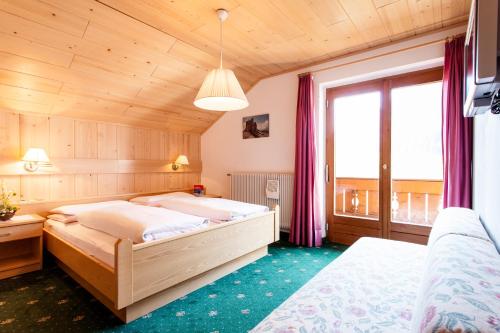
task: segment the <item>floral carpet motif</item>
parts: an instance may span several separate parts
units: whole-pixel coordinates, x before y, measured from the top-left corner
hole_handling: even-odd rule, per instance
[[[0,281],[0,332],[72,332],[163,332],[245,332],[251,329],[324,267],[341,254],[347,248],[341,245],[327,244],[321,248],[300,248],[283,242],[271,245],[267,256],[232,273],[139,319],[126,325],[122,324],[113,314],[61,270],[53,266],[44,270]]]

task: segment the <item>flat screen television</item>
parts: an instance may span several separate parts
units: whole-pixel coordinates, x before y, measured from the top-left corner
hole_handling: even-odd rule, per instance
[[[499,21],[500,11],[499,0],[475,0],[472,2],[465,44],[464,56],[465,64],[464,101],[464,116],[471,117],[483,113],[491,109],[492,102],[495,103],[500,85],[500,40]]]

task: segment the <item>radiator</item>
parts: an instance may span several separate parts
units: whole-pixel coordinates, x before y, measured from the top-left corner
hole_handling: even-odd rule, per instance
[[[228,175],[230,179],[230,199],[239,201],[268,206],[271,210],[277,203],[280,207],[280,229],[286,232],[290,232],[290,225],[293,200],[293,186],[294,178],[292,173],[232,173]],[[266,188],[267,180],[279,180],[279,199],[271,199],[266,197]]]

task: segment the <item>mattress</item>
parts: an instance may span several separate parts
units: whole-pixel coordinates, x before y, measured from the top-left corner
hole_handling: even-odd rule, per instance
[[[85,253],[113,268],[114,266],[114,245],[118,239],[112,236],[97,230],[88,228],[77,222],[71,223],[62,223],[48,219],[45,223],[45,227],[57,236],[69,243],[70,243]]]
[[[361,238],[338,258],[328,265],[300,289],[290,297],[254,328],[251,332],[359,332],[409,332],[414,305],[417,294],[427,252],[427,246],[397,241],[373,238]]]

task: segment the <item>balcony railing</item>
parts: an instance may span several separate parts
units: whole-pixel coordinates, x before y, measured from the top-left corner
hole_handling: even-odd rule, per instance
[[[441,209],[442,205],[442,196],[443,182],[440,180],[419,180],[393,179],[391,193],[391,220],[394,222],[407,223],[430,226]],[[379,179],[345,178],[336,178],[335,213],[337,215],[360,217],[368,219],[377,219],[379,215]]]

